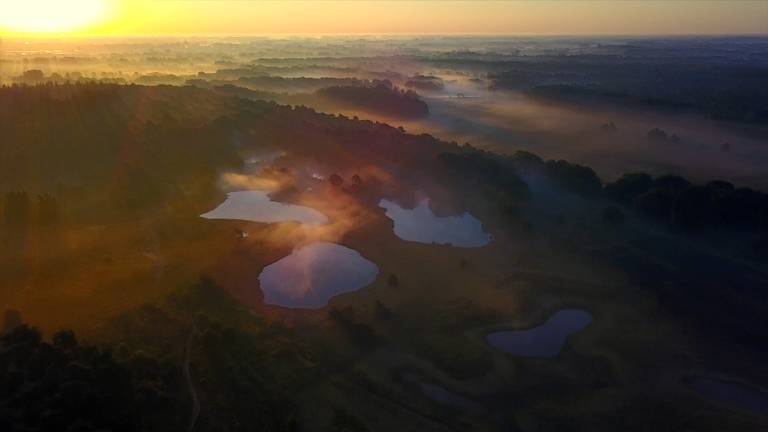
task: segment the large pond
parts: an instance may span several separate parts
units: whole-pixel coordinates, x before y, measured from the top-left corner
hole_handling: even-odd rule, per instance
[[[375,264],[361,256],[357,251],[337,244],[325,242],[317,242],[302,247],[276,262],[265,267],[259,277],[265,303],[293,308],[320,308],[326,305],[331,298],[342,293],[358,290],[372,283],[376,278],[379,270]]]
[[[271,200],[266,191],[239,191],[228,193],[226,200],[215,209],[200,216],[210,219],[230,219],[269,223],[293,221],[308,224],[319,224],[327,222],[327,217],[321,213],[311,208],[298,205],[281,203]]]
[[[768,392],[755,387],[733,381],[729,381],[715,378],[705,377],[693,377],[688,380],[688,384],[697,392],[710,399],[744,409],[750,411],[761,413],[768,413]]]
[[[486,336],[488,343],[497,349],[506,353],[526,357],[553,358],[559,354],[570,335],[583,329],[593,320],[590,313],[577,309],[564,309],[556,313],[541,325],[527,330],[503,331],[492,333]]]
[[[386,216],[393,220],[395,233],[400,239],[425,243],[448,244],[459,247],[479,247],[491,242],[492,236],[483,230],[481,221],[468,213],[458,216],[439,217],[435,215],[429,206],[428,200],[422,200],[414,209],[405,209],[393,201],[381,200],[379,205],[386,210]]]

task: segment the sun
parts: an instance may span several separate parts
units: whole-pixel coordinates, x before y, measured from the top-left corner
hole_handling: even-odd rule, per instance
[[[19,33],[59,33],[79,30],[98,23],[105,19],[110,11],[111,5],[111,0],[0,0],[0,30]]]

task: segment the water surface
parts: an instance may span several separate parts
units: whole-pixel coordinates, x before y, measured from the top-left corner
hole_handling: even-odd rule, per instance
[[[543,324],[527,330],[503,331],[492,333],[486,336],[488,343],[497,349],[506,353],[526,357],[554,358],[559,354],[567,340],[568,336],[585,328],[592,320],[592,315],[585,311],[576,309],[565,309],[557,312]]]
[[[334,243],[316,242],[300,248],[276,262],[265,267],[259,277],[265,303],[293,308],[320,308],[326,305],[330,298],[342,293],[358,290],[372,283],[376,278],[379,270],[375,264],[361,256],[357,251]]]
[[[444,405],[462,408],[476,409],[477,405],[472,401],[464,397],[451,392],[440,386],[428,383],[419,383],[419,386],[422,392],[430,399],[437,403]]]
[[[298,205],[281,203],[271,200],[266,191],[239,191],[228,193],[226,200],[215,209],[200,216],[209,219],[230,219],[269,223],[293,221],[308,224],[319,224],[327,222],[327,217],[318,211],[308,207]]]
[[[452,407],[465,409],[477,412],[483,411],[482,406],[475,402],[463,396],[454,393],[439,385],[421,381],[417,375],[410,373],[406,373],[403,378],[408,382],[416,384],[421,392],[429,399],[439,404]]]
[[[428,200],[422,200],[414,209],[404,209],[393,201],[381,200],[379,205],[386,210],[386,216],[393,220],[395,233],[400,239],[425,243],[449,244],[453,246],[464,247],[478,247],[483,246],[490,242],[492,237],[483,230],[481,221],[468,213],[459,216],[437,217],[429,207]]]
[[[720,402],[736,406],[746,410],[761,413],[768,413],[768,392],[755,387],[733,381],[729,381],[710,377],[693,377],[687,382],[693,389],[707,398]]]

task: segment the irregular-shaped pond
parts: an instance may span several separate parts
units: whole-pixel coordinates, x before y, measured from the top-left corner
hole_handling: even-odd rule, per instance
[[[421,390],[427,397],[435,402],[443,405],[459,407],[460,408],[477,409],[477,404],[470,400],[462,396],[453,393],[440,386],[428,383],[418,383]]]
[[[288,204],[272,201],[266,191],[238,191],[228,193],[226,200],[215,209],[201,215],[201,217],[212,219],[230,219],[269,223],[292,221],[308,224],[318,224],[327,222],[327,217],[321,213],[311,208],[292,204]]]
[[[342,293],[358,290],[372,283],[376,278],[379,270],[376,265],[363,257],[356,251],[337,244],[325,242],[316,242],[300,248],[276,262],[265,267],[259,277],[265,303],[293,308],[319,308],[325,306],[332,297]]]
[[[431,400],[439,404],[459,408],[466,409],[477,412],[483,411],[483,407],[477,403],[463,396],[454,393],[441,386],[421,381],[417,375],[410,373],[406,373],[404,379],[409,382],[416,384],[424,395]]]
[[[390,200],[381,200],[379,205],[386,210],[386,216],[393,220],[395,233],[400,239],[425,243],[449,244],[453,246],[464,247],[479,247],[485,245],[491,241],[492,237],[483,230],[481,221],[468,213],[459,216],[439,217],[434,214],[428,204],[428,200],[422,200],[414,209],[405,209]]]
[[[506,353],[526,357],[535,357],[552,358],[558,355],[565,344],[569,335],[584,329],[592,320],[591,314],[585,311],[576,309],[565,309],[559,311],[541,325],[527,330],[503,331],[492,333],[486,336],[488,343],[497,349]]]
[[[710,377],[693,377],[688,380],[688,384],[697,392],[710,399],[727,404],[733,405],[749,411],[764,413],[768,412],[768,392],[755,387],[733,381],[729,381]]]

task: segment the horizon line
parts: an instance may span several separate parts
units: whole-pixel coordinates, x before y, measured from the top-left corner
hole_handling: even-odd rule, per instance
[[[597,37],[613,37],[617,38],[638,37],[646,38],[695,37],[768,37],[768,32],[720,33],[508,33],[504,32],[492,33],[471,32],[461,33],[427,32],[423,33],[413,32],[400,33],[392,32],[379,33],[357,32],[302,32],[268,33],[157,33],[153,34],[131,33],[122,34],[106,33],[71,33],[67,34],[43,33],[9,33],[5,34],[0,31],[0,39],[66,39],[131,38],[261,38],[288,37],[401,37],[405,36],[416,37],[544,37],[586,38]]]

